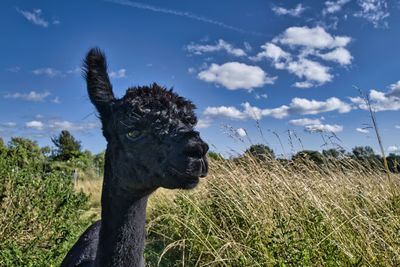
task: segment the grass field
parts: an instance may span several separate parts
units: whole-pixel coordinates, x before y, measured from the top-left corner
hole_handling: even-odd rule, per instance
[[[148,212],[146,258],[148,266],[400,266],[400,178],[398,174],[392,174],[388,177],[382,170],[363,167],[360,162],[350,159],[338,161],[332,159],[319,166],[308,160],[284,163],[273,159],[257,160],[251,157],[245,157],[238,160],[210,160],[210,175],[193,191],[172,191],[160,189],[151,197]],[[99,212],[100,180],[79,182],[77,189],[91,194],[94,212]]]

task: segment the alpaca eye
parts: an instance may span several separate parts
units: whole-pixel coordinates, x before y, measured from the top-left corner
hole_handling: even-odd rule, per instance
[[[137,130],[133,130],[127,133],[127,137],[130,139],[134,139],[139,137],[141,134],[141,132]]]

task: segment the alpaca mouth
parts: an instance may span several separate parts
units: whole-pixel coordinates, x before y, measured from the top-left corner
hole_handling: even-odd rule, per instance
[[[207,159],[203,158],[199,159],[201,160],[202,172],[200,175],[201,178],[203,178],[207,176],[208,172],[208,163]]]
[[[196,184],[199,182],[199,176],[198,176],[184,172],[179,171],[176,167],[172,166],[169,166],[169,170],[173,173],[171,174],[177,175],[181,178],[186,179],[184,180],[191,184],[197,183]]]

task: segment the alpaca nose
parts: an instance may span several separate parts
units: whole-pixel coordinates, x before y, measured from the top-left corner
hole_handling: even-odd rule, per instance
[[[205,142],[200,139],[200,140],[197,141],[189,145],[185,148],[184,152],[187,156],[195,158],[203,158],[206,154],[209,148],[209,147]]]
[[[208,144],[203,141],[200,137],[199,132],[195,131],[191,131],[184,134],[189,139],[189,143],[188,144],[184,150],[184,152],[187,156],[197,158],[203,158],[206,154],[209,149],[209,148]]]

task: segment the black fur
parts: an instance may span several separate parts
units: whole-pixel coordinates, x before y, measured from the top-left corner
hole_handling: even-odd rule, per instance
[[[207,176],[208,168],[206,154],[208,150],[208,146],[193,129],[197,121],[194,111],[195,107],[192,102],[163,87],[156,84],[128,89],[124,97],[120,99],[115,99],[107,72],[107,66],[104,54],[97,48],[93,48],[87,55],[83,65],[84,76],[87,82],[89,97],[99,112],[103,127],[103,133],[107,141],[104,178],[102,196],[102,219],[90,227],[79,239],[64,259],[62,266],[126,266],[139,267],[144,266],[143,254],[145,238],[145,223],[147,199],[151,193],[159,187],[189,189],[193,188],[199,183],[199,177]]]
[[[83,75],[87,82],[87,88],[90,99],[97,109],[101,115],[110,110],[107,110],[115,99],[112,88],[107,71],[107,64],[104,53],[98,48],[92,48],[88,53],[85,60],[82,68],[83,72]]]

